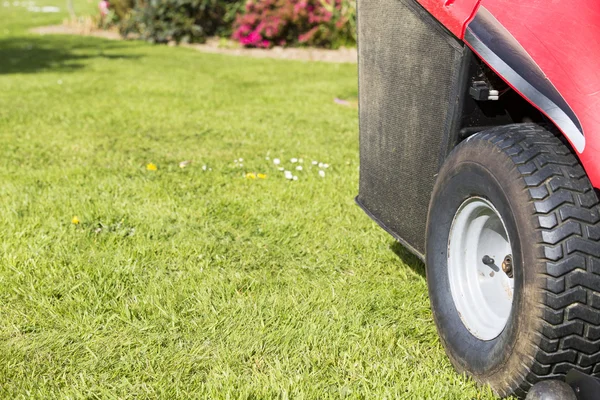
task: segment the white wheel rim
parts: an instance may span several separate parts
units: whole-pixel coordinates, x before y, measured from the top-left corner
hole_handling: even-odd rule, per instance
[[[491,340],[497,337],[504,329],[509,318],[513,302],[514,280],[511,271],[503,267],[503,262],[507,256],[512,257],[510,242],[504,222],[495,207],[486,199],[474,197],[465,201],[459,208],[455,216],[451,227],[448,244],[448,271],[451,293],[455,306],[464,325],[474,336],[481,340]],[[495,261],[486,260],[488,264],[483,263],[486,255]]]

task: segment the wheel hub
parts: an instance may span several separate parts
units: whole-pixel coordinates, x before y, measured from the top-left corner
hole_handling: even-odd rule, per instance
[[[488,200],[478,197],[474,197],[465,201],[459,208],[454,218],[450,232],[448,246],[448,273],[451,292],[454,304],[465,327],[476,337],[481,340],[492,340],[502,332],[508,321],[512,307],[514,286],[512,255],[510,241],[503,221],[497,210]],[[503,260],[500,266],[497,265],[497,260]]]

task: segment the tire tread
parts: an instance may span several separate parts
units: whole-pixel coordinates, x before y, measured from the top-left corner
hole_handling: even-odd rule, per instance
[[[598,196],[577,159],[566,145],[555,135],[539,125],[531,124],[520,124],[494,128],[478,134],[478,139],[489,141],[508,155],[523,178],[538,218],[539,244],[543,249],[546,265],[543,304],[544,312],[537,342],[532,348],[532,361],[521,371],[515,371],[506,394],[524,395],[532,385],[541,380],[560,377],[572,369],[595,374],[600,373],[600,212]]]

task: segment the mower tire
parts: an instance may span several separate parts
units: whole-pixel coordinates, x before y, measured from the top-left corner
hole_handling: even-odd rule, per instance
[[[493,128],[471,136],[458,145],[447,158],[438,175],[429,207],[426,243],[426,273],[433,316],[443,345],[451,362],[458,371],[466,373],[501,396],[514,395],[523,399],[534,384],[545,379],[562,379],[571,368],[597,375],[600,371],[600,211],[598,195],[572,151],[553,133],[536,124],[516,124]]]

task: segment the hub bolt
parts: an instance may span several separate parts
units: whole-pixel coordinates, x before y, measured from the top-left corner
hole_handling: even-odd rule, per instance
[[[509,253],[504,259],[502,263],[502,270],[506,273],[509,278],[513,278],[513,264],[512,257]]]

